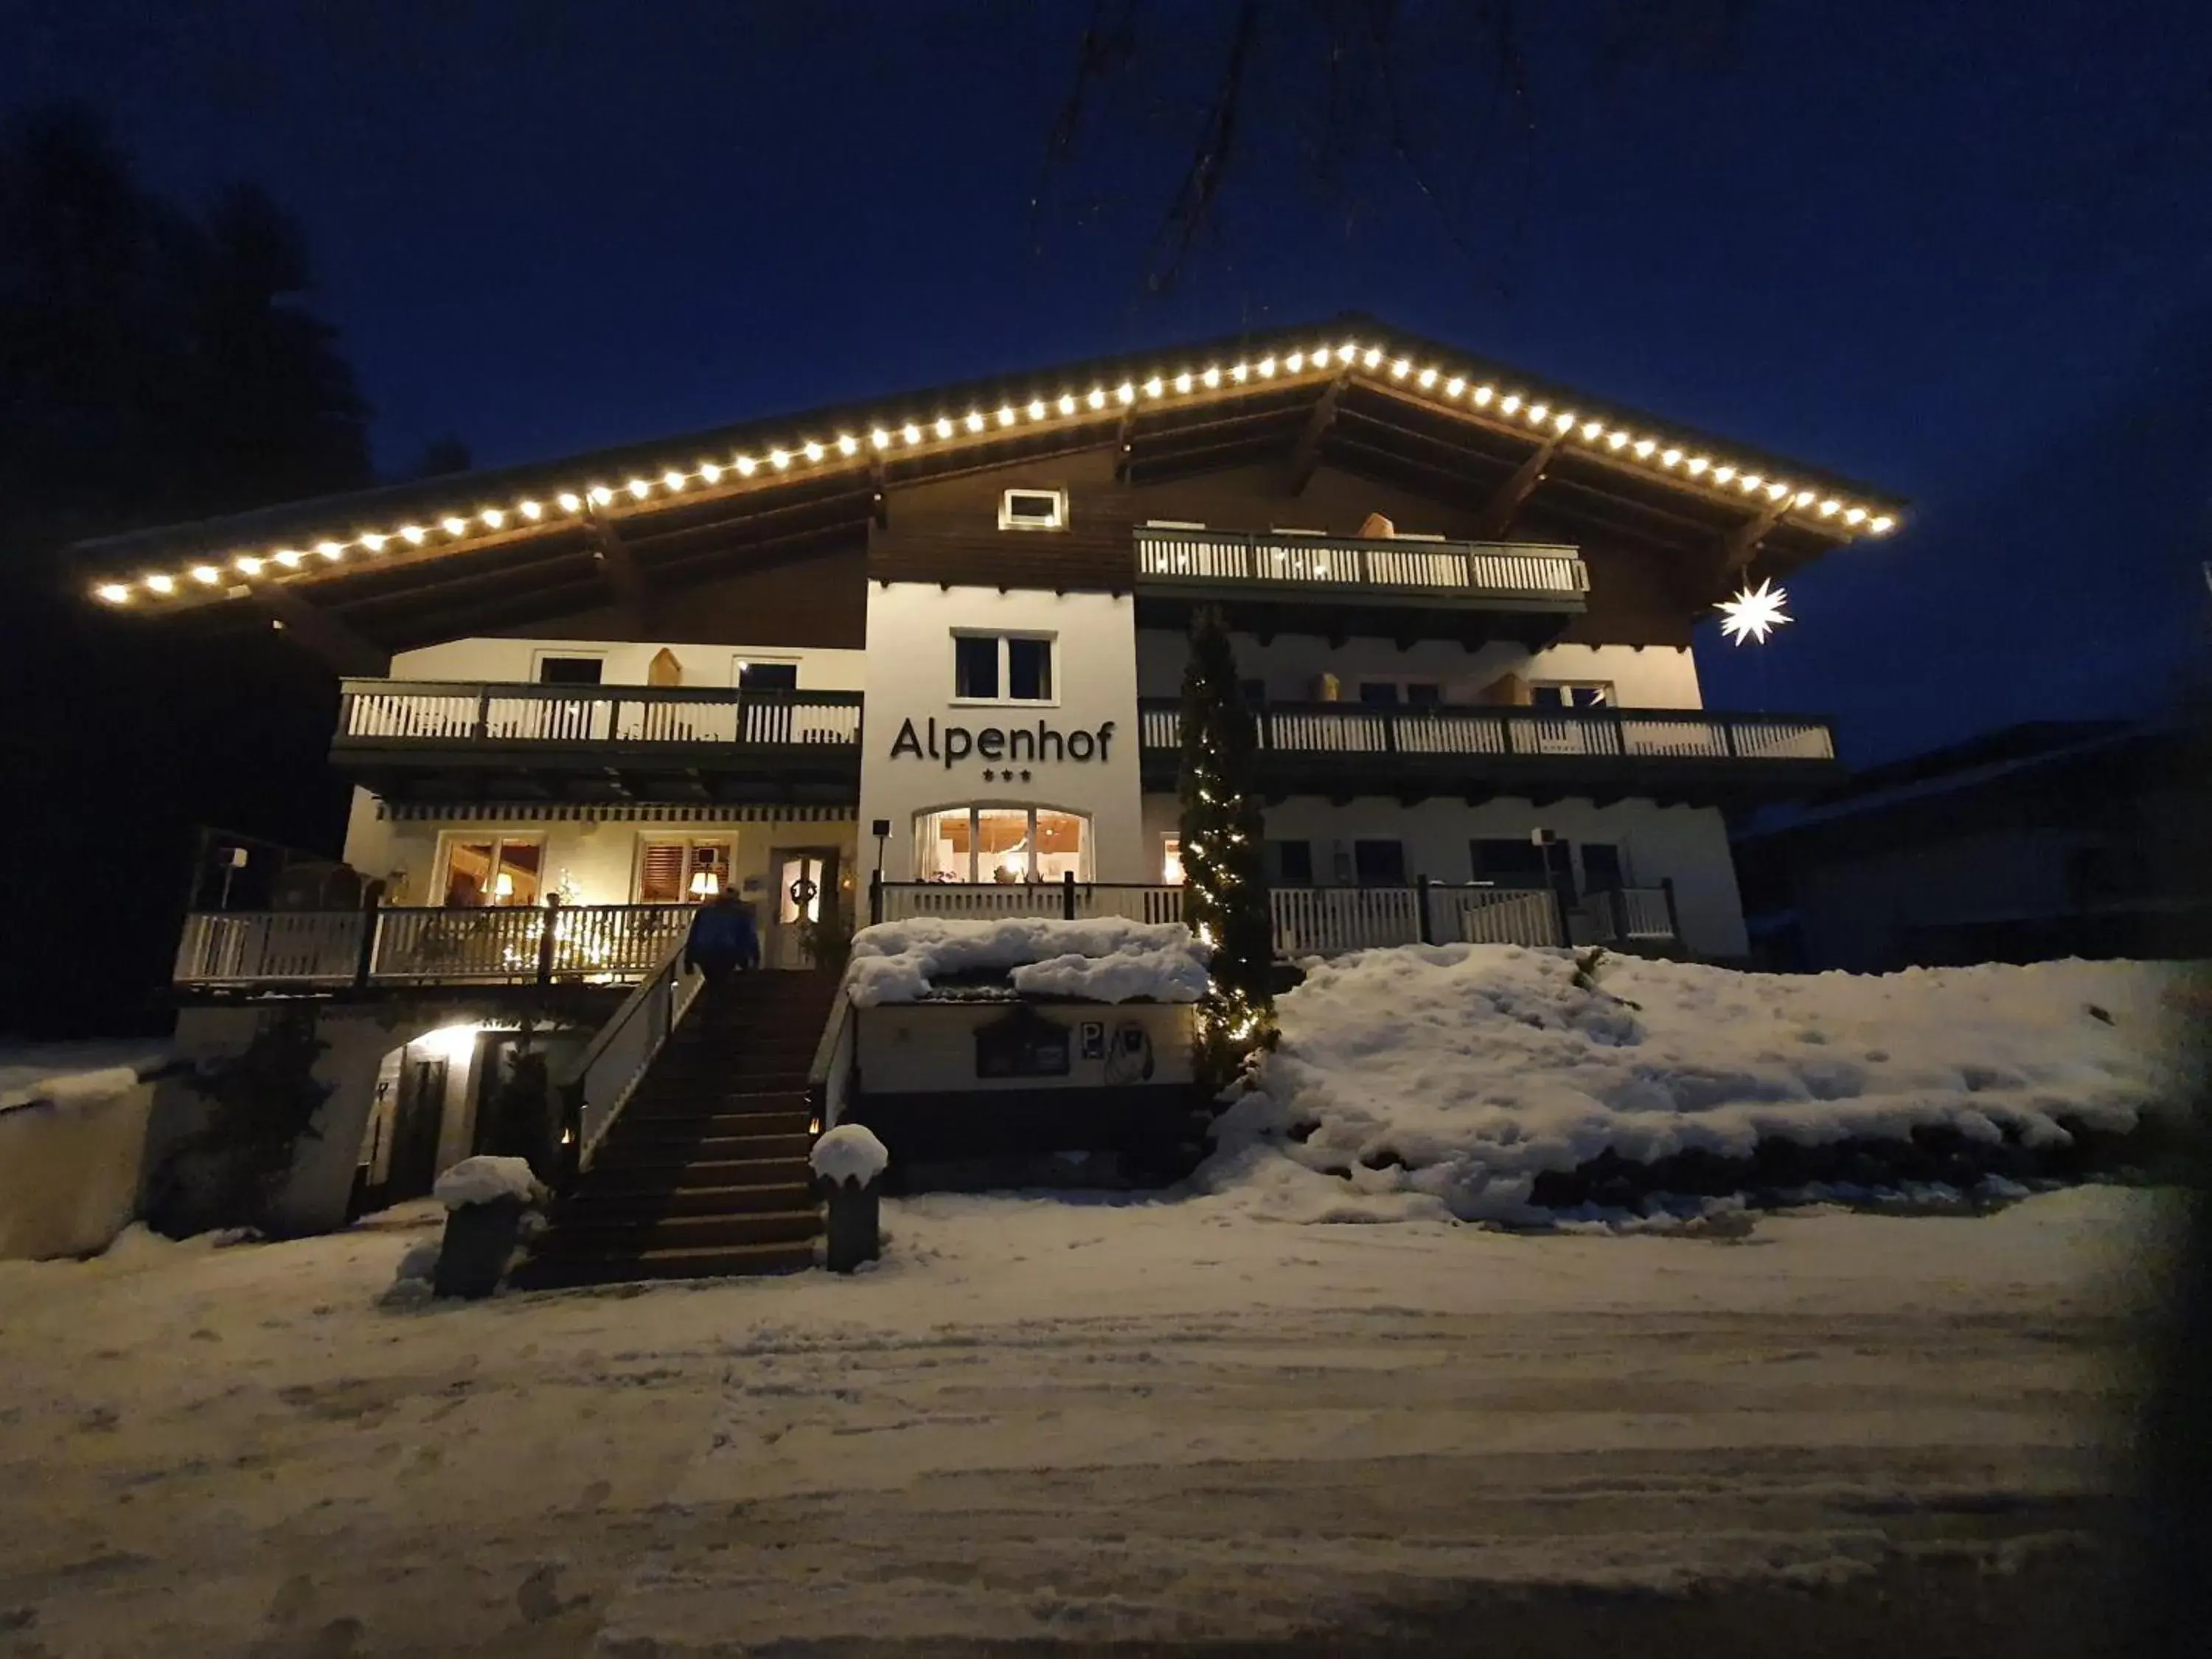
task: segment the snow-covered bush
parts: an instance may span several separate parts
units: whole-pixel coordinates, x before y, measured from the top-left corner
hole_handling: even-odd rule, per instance
[[[1888,975],[1770,975],[1621,957],[1604,963],[1603,986],[1566,951],[1455,945],[1373,951],[1319,964],[1279,1002],[1282,1041],[1214,1127],[1217,1150],[1200,1178],[1267,1212],[1311,1219],[1448,1213],[1467,1220],[1537,1220],[1548,1203],[1578,1203],[1596,1186],[1632,1187],[1655,1165],[1695,1176],[1698,1190],[1808,1184],[1832,1156],[1893,1174],[1937,1160],[2005,1175],[2061,1155],[2081,1137],[2130,1134],[2165,1101],[2167,1001],[2177,971],[2153,964],[2075,963],[1911,970]]]

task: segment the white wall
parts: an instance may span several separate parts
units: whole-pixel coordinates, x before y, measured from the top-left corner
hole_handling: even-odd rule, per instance
[[[1144,1028],[1152,1044],[1153,1070],[1151,1078],[1130,1078],[1127,1085],[1185,1084],[1191,1080],[1192,1013],[1188,1006],[1168,1005],[1054,1005],[1034,1010],[1042,1017],[1070,1030],[1070,1073],[1063,1077],[978,1078],[975,1070],[976,1029],[1006,1017],[1018,1004],[888,1005],[856,1010],[858,1056],[863,1094],[1095,1088],[1107,1084],[1105,1060],[1081,1058],[1079,1030],[1085,1022],[1101,1022],[1109,1047],[1119,1027],[1133,1023]]]
[[[672,641],[618,642],[470,637],[395,653],[389,675],[395,679],[509,683],[534,682],[538,653],[603,657],[602,684],[646,684],[651,659],[664,648],[672,651],[680,663],[684,686],[726,688],[736,684],[736,665],[742,662],[793,662],[797,664],[800,690],[864,690],[867,653],[859,650],[809,647],[699,645]]]
[[[1425,640],[1402,650],[1389,640],[1354,636],[1339,648],[1312,635],[1279,635],[1264,646],[1253,635],[1239,634],[1233,641],[1241,674],[1266,679],[1268,696],[1279,701],[1314,701],[1319,678],[1328,672],[1339,678],[1344,700],[1357,701],[1360,679],[1412,679],[1437,683],[1446,702],[1474,702],[1481,689],[1509,672],[1535,680],[1611,682],[1619,707],[1695,709],[1703,706],[1692,652],[1668,647],[1553,645],[1532,653],[1517,644],[1499,641],[1471,651],[1455,641]],[[1182,634],[1149,628],[1138,635],[1139,694],[1149,697],[1179,696],[1188,645]]]
[[[1091,818],[1094,880],[1147,880],[1139,854],[1139,794],[1134,630],[1131,600],[1126,596],[877,583],[869,594],[869,672],[859,816],[864,836],[872,821],[887,817],[893,827],[884,852],[886,879],[913,878],[915,816],[921,811],[964,805],[1056,807],[1085,814]],[[1048,633],[1055,638],[1054,697],[1050,702],[957,703],[953,699],[953,629]],[[1008,769],[976,753],[951,763],[943,755],[948,726],[1035,729],[1039,721],[1063,734],[1113,726],[1105,760],[1028,763],[1030,781],[981,775]],[[910,720],[918,736],[937,721],[939,757],[891,754],[904,722]]]
[[[1456,800],[1429,800],[1407,807],[1387,797],[1361,798],[1340,806],[1318,797],[1294,796],[1266,810],[1266,835],[1271,839],[1303,839],[1312,842],[1316,883],[1332,884],[1338,845],[1348,858],[1355,839],[1397,839],[1404,847],[1407,876],[1463,883],[1473,876],[1469,842],[1480,838],[1525,839],[1534,828],[1547,828],[1572,846],[1578,885],[1583,882],[1579,848],[1583,842],[1609,842],[1620,847],[1626,875],[1631,884],[1656,886],[1663,878],[1674,881],[1679,919],[1686,947],[1699,957],[1733,958],[1747,954],[1748,946],[1724,821],[1717,808],[1659,805],[1647,800],[1626,800],[1599,808],[1585,799],[1569,798],[1538,809],[1524,799],[1500,798],[1474,807]],[[1176,830],[1177,807],[1174,796],[1158,793],[1145,797],[1145,839],[1157,871],[1160,836]]]

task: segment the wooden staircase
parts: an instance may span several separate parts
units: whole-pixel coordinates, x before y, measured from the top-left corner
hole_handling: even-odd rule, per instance
[[[836,976],[821,972],[742,973],[720,991],[703,990],[653,1061],[574,1189],[556,1204],[549,1225],[511,1281],[521,1288],[802,1271],[812,1266],[822,1224],[807,1160],[811,1140],[805,1076],[836,992]]]

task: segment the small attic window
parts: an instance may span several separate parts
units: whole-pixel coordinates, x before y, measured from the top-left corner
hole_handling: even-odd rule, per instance
[[[998,525],[1000,529],[1059,531],[1068,526],[1066,490],[1017,488],[1006,490],[1002,497]]]

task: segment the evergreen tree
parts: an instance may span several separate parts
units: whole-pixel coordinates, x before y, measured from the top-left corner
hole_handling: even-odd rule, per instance
[[[1272,925],[1262,854],[1264,822],[1253,784],[1256,738],[1254,719],[1244,704],[1228,634],[1218,610],[1207,605],[1194,615],[1181,708],[1180,853],[1184,875],[1184,915],[1188,925],[1212,949],[1212,991],[1200,1007],[1198,1061],[1200,1080],[1217,1086],[1226,1084],[1251,1052],[1273,1037]]]

